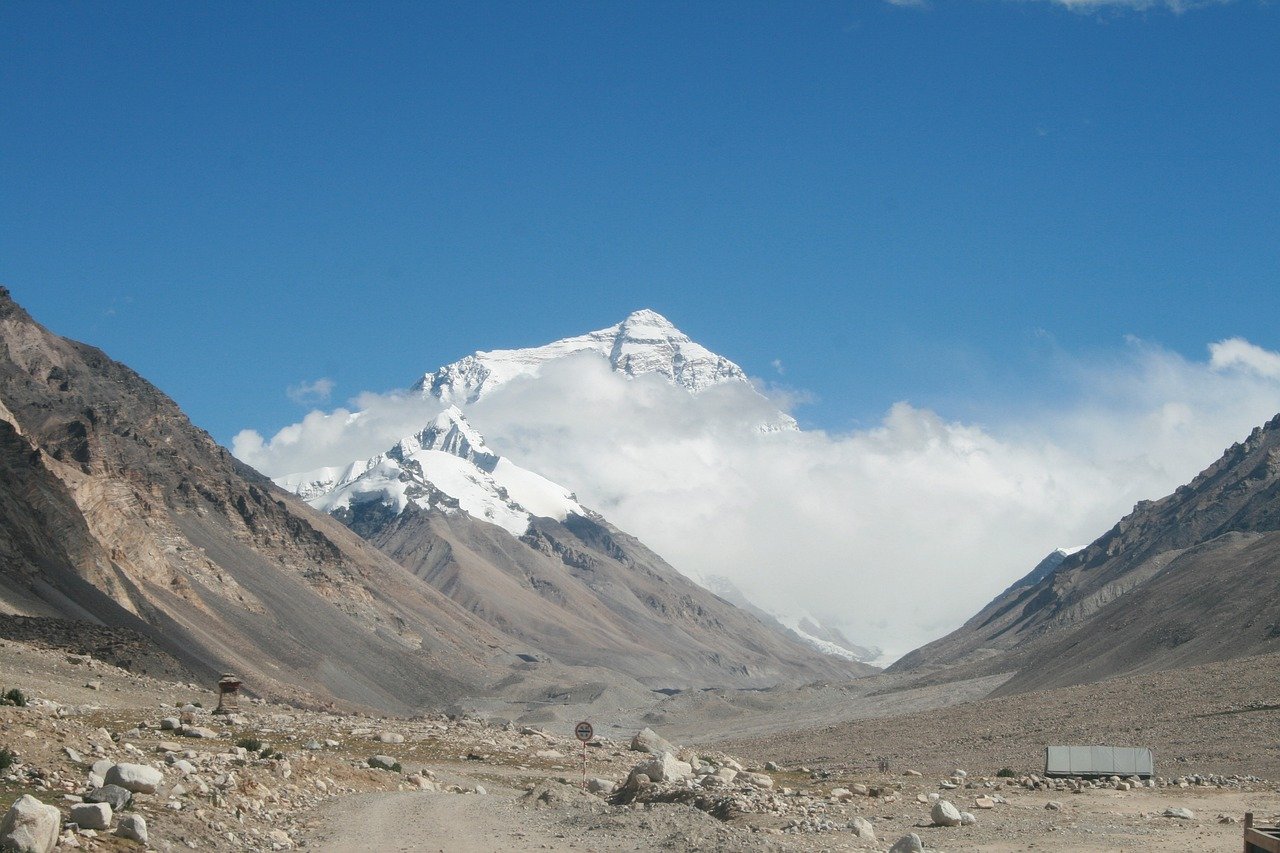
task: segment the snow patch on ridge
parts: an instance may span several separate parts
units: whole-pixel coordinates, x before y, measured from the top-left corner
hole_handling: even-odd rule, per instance
[[[422,431],[403,439],[387,452],[340,468],[330,467],[280,477],[274,482],[301,497],[317,509],[334,515],[348,512],[358,505],[374,502],[402,514],[410,505],[447,512],[459,511],[503,528],[516,537],[526,532],[533,515],[564,520],[570,513],[587,514],[570,491],[493,453],[457,408],[450,406]]]

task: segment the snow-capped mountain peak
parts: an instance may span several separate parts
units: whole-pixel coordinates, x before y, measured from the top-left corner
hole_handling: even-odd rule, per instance
[[[385,453],[342,467],[331,467],[279,477],[275,483],[303,498],[314,507],[357,527],[362,517],[386,522],[413,506],[450,513],[459,511],[501,527],[517,537],[526,532],[533,515],[563,519],[570,513],[588,515],[570,491],[493,453],[457,407],[449,406],[420,432],[402,439]]]
[[[464,405],[475,402],[494,389],[518,377],[537,375],[546,362],[584,351],[594,352],[608,359],[613,369],[632,377],[656,373],[694,393],[725,381],[749,381],[739,366],[694,342],[662,315],[648,308],[634,312],[614,326],[537,347],[508,350],[480,351],[425,375],[413,386],[413,390],[435,397],[448,404]]]
[[[387,454],[402,461],[424,451],[440,451],[469,461],[488,472],[493,472],[500,457],[488,448],[483,437],[470,424],[456,406],[449,406],[443,411],[423,430],[398,442]]]

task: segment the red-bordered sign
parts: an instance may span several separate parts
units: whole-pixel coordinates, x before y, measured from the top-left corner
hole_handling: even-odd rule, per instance
[[[576,738],[585,744],[593,738],[594,734],[593,726],[588,721],[583,721],[576,724],[574,731]]]

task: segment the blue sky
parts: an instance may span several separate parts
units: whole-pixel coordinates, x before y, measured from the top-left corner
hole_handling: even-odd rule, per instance
[[[159,385],[224,444],[243,426],[271,432],[306,412],[286,389],[327,378],[335,404],[366,390],[387,390],[478,348],[532,345],[612,324],[634,308],[651,307],[752,373],[814,394],[800,421],[836,430],[875,422],[898,399],[979,421],[995,409],[1079,391],[1055,382],[1056,352],[1105,359],[1132,335],[1201,361],[1208,343],[1237,335],[1271,350],[1280,349],[1280,8],[1250,0],[1187,8],[1106,2],[1076,10],[1050,0],[933,0],[921,7],[862,0],[841,3],[93,4],[3,3],[0,15],[0,283],[52,330],[99,345]]]

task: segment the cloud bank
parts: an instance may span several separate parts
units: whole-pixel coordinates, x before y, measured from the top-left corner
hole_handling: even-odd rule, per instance
[[[1060,356],[1049,378],[1061,403],[1009,410],[986,424],[958,422],[907,402],[894,404],[875,427],[842,433],[811,431],[762,434],[754,428],[780,405],[735,382],[693,396],[652,376],[628,381],[590,353],[551,363],[539,378],[512,381],[469,409],[468,416],[497,452],[576,491],[579,498],[694,577],[727,576],[754,601],[779,612],[808,613],[839,627],[855,642],[881,646],[891,658],[953,629],[1055,547],[1083,545],[1101,535],[1140,499],[1162,497],[1217,458],[1221,451],[1280,410],[1280,355],[1236,338],[1211,345],[1209,359],[1201,363],[1137,340],[1102,360]],[[268,439],[246,429],[233,442],[236,456],[272,475],[346,462],[380,452],[419,427],[440,405],[409,396],[368,394],[355,401],[355,410],[316,411]]]
[[[323,377],[312,382],[302,382],[286,389],[286,396],[294,402],[302,405],[326,402],[330,399],[335,383],[331,379]]]

